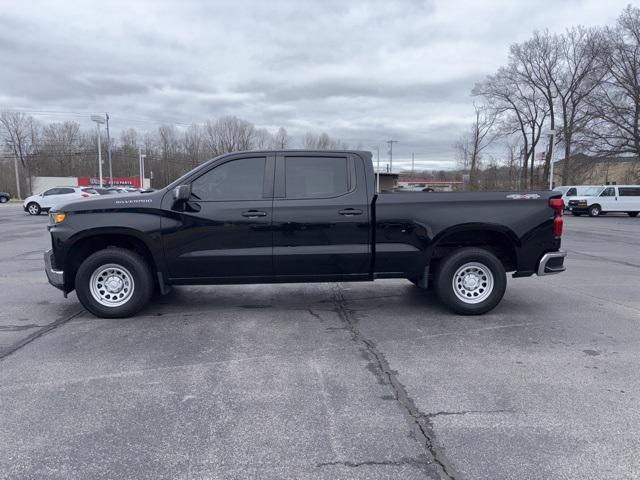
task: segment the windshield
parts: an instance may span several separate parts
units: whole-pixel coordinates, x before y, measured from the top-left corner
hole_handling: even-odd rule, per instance
[[[587,189],[581,194],[584,196],[597,196],[602,191],[603,187],[591,187]]]

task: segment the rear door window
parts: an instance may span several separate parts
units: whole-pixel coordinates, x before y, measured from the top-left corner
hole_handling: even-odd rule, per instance
[[[619,193],[621,197],[624,196],[626,197],[631,196],[635,196],[640,197],[640,187],[619,187]]]
[[[60,188],[57,190],[59,190],[57,194],[70,194],[75,193],[75,190],[72,188]]]
[[[285,161],[285,183],[286,197],[299,199],[312,198],[325,198],[336,197],[347,193],[354,188],[352,179],[356,176],[350,172],[350,163],[347,157],[330,156],[324,157],[302,157],[286,156]]]

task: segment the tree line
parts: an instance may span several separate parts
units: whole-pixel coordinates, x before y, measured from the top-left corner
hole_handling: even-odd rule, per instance
[[[553,158],[562,158],[561,183],[567,184],[579,178],[585,162],[573,161],[574,154],[581,153],[603,156],[629,156],[640,169],[640,9],[631,5],[623,10],[615,25],[598,28],[572,27],[563,33],[535,32],[529,40],[510,46],[506,64],[476,84],[471,93],[475,97],[473,123],[453,145],[459,169],[450,173],[458,178],[468,178],[470,189],[530,189],[546,187]],[[232,115],[182,128],[167,124],[152,131],[124,130],[110,144],[114,177],[138,175],[138,151],[141,147],[146,156],[146,172],[153,172],[152,186],[161,187],[204,161],[221,154],[240,150],[301,148],[316,149],[348,148],[347,144],[324,133],[310,132],[294,140],[283,127],[272,132]],[[31,191],[31,176],[97,176],[97,137],[95,128],[82,128],[78,122],[70,121],[43,124],[23,112],[5,111],[0,113],[0,179],[0,190],[16,193],[13,161],[17,160],[23,193]],[[107,139],[102,135],[103,161],[107,158]]]
[[[471,189],[488,188],[485,184],[486,171],[501,172],[503,187],[532,189],[547,186],[552,159],[562,159],[561,184],[570,184],[578,176],[582,163],[572,161],[575,154],[582,153],[606,157],[627,156],[640,166],[640,9],[629,5],[622,12],[615,25],[596,28],[572,27],[562,33],[536,32],[525,42],[513,44],[510,48],[506,65],[477,83],[471,93],[476,98],[473,123],[454,145],[459,166],[469,173]],[[504,154],[492,155],[487,152],[496,151],[496,142],[502,143]]]
[[[282,126],[275,131],[259,128],[247,121],[233,116],[226,116],[182,129],[170,124],[162,125],[150,132],[142,132],[132,128],[125,129],[110,143],[113,177],[129,177],[139,175],[139,148],[145,155],[145,171],[147,177],[153,171],[152,187],[160,188],[205,161],[219,155],[230,152],[246,150],[285,149],[293,148],[294,140]],[[31,116],[19,111],[5,111],[0,113],[0,138],[5,148],[0,151],[0,190],[16,194],[15,177],[13,163],[17,160],[22,183],[22,193],[31,191],[30,181],[32,176],[98,176],[97,147],[97,133],[95,128],[82,128],[77,121],[67,121],[42,124]],[[347,144],[324,133],[316,134],[308,131],[297,143],[303,149],[348,149]],[[101,138],[103,166],[103,176],[108,176],[107,163],[107,140],[103,127]]]

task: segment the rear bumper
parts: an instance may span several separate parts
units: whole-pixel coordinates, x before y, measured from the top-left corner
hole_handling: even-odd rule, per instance
[[[44,254],[45,271],[50,284],[59,289],[64,291],[64,271],[56,269],[53,256],[53,251],[49,248]]]
[[[543,255],[538,264],[537,273],[538,276],[550,275],[560,273],[565,271],[564,260],[566,256],[566,251],[561,251],[550,252]]]

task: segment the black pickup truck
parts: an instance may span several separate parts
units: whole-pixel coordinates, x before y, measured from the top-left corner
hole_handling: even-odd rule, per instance
[[[369,281],[386,278],[406,278],[422,289],[434,289],[443,303],[459,314],[482,314],[498,305],[506,288],[506,272],[513,272],[514,278],[563,272],[565,252],[560,251],[563,203],[558,192],[396,193],[376,194],[376,180],[369,151],[290,151],[256,151],[227,154],[206,162],[163,189],[150,193],[103,196],[67,204],[51,212],[49,227],[53,247],[44,254],[48,281],[66,294],[75,289],[82,306],[99,317],[123,317],[135,314],[149,302],[154,292],[165,293],[175,284],[234,284],[300,282]]]

